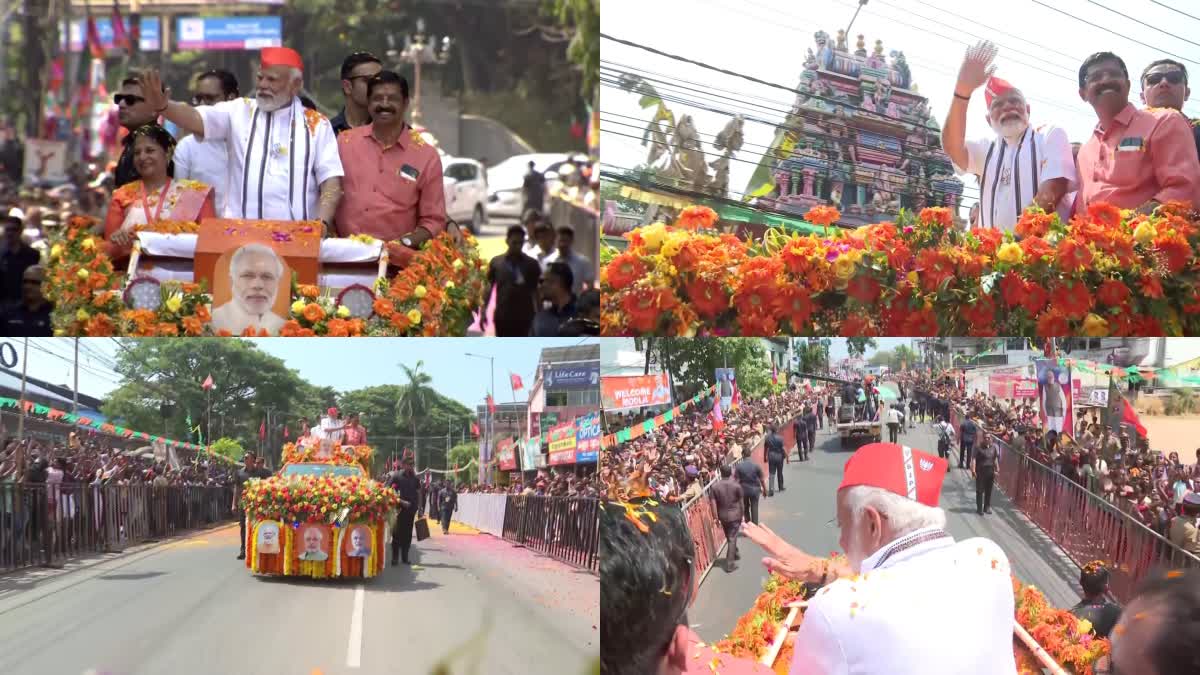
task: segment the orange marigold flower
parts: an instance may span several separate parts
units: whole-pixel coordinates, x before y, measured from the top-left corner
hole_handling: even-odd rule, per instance
[[[1120,225],[1121,221],[1121,215],[1119,207],[1106,202],[1092,203],[1088,207],[1088,216],[1091,221],[1106,227],[1116,227]]]
[[[1055,285],[1052,293],[1053,305],[1068,319],[1082,320],[1093,307],[1093,299],[1085,283],[1077,281],[1075,282],[1060,282]]]
[[[691,206],[684,209],[680,214],[675,225],[688,230],[709,229],[718,221],[718,214],[712,209],[705,206]]]
[[[952,215],[950,209],[946,207],[926,207],[920,213],[919,218],[921,223],[928,225],[932,225],[937,224],[944,228],[950,228],[953,222]]]
[[[105,314],[97,314],[88,320],[85,327],[85,334],[89,336],[98,337],[110,337],[114,335],[114,323],[109,315]]]
[[[204,323],[210,323],[212,319],[210,312],[207,305],[198,305],[195,311],[195,315]]]
[[[673,292],[666,289],[651,289],[637,288],[625,295],[622,299],[622,308],[627,316],[630,327],[638,333],[648,333],[653,332],[658,322],[659,318],[674,308],[678,301]]]
[[[1093,259],[1093,254],[1087,245],[1075,237],[1068,237],[1059,242],[1057,261],[1059,268],[1068,273],[1073,273],[1090,265]]]
[[[217,333],[218,336],[223,337],[232,337],[232,332],[228,329],[220,329]]]
[[[1045,237],[1049,232],[1052,221],[1052,215],[1044,213],[1039,210],[1028,210],[1022,213],[1015,226],[1015,233],[1019,238],[1034,237]]]
[[[1058,337],[1067,336],[1069,329],[1069,325],[1067,319],[1059,312],[1052,309],[1041,314],[1038,318],[1036,328],[1037,337]]]
[[[865,313],[851,313],[840,324],[838,332],[840,336],[847,337],[873,337],[878,336],[878,330]]]
[[[311,299],[316,299],[319,295],[319,288],[315,285],[302,284],[298,286],[298,292],[300,296]]]
[[[685,289],[688,297],[696,312],[702,317],[711,319],[729,308],[730,304],[728,294],[720,281],[701,278],[697,278],[686,284]]]
[[[1019,243],[1027,259],[1034,262],[1044,258],[1053,256],[1054,250],[1048,242],[1040,237],[1029,237],[1024,239]]]
[[[644,276],[646,272],[646,266],[637,254],[630,252],[625,252],[614,257],[606,267],[604,271],[608,285],[614,290],[621,290],[631,285]]]
[[[1163,289],[1160,281],[1158,277],[1151,275],[1144,275],[1139,283],[1139,287],[1142,293],[1148,298],[1155,299],[1163,297]]]
[[[924,308],[909,315],[905,323],[905,335],[925,337],[932,337],[937,335],[939,331],[939,326],[936,313],[930,308]]]
[[[196,283],[192,282],[184,282],[181,286],[181,290],[186,294],[192,294],[200,292],[200,285]]]
[[[203,330],[203,324],[198,317],[191,315],[182,318],[181,322],[184,329],[184,333],[189,336],[198,336],[202,334]]]
[[[316,303],[309,303],[303,308],[302,315],[307,321],[314,323],[318,322],[325,318],[326,315],[324,310]]]
[[[739,315],[738,322],[741,329],[740,334],[747,336],[770,336],[775,335],[778,331],[778,321],[776,317],[768,311],[761,311]]]
[[[327,326],[327,336],[332,337],[349,337],[349,325],[347,321],[335,318],[328,321]]]
[[[1000,230],[993,228],[971,228],[970,233],[976,237],[980,243],[980,251],[986,255],[994,255],[1004,239]]]
[[[820,225],[827,226],[837,222],[840,218],[841,214],[836,207],[825,205],[812,206],[803,218],[808,222]]]
[[[861,303],[870,305],[874,303],[878,300],[882,288],[880,283],[867,274],[860,274],[852,278],[847,288],[848,295]]]
[[[157,326],[157,333],[161,336],[176,336],[179,334],[178,325],[174,323],[166,322],[160,322]]]
[[[389,317],[389,322],[393,328],[400,332],[406,332],[411,327],[411,323],[404,312],[396,312]]]
[[[382,297],[378,297],[374,300],[373,307],[374,313],[384,319],[390,318],[395,313],[395,308],[393,303]]]
[[[1130,289],[1121,281],[1117,279],[1107,279],[1101,283],[1097,293],[1097,299],[1103,304],[1116,307],[1124,304],[1129,297],[1131,293]]]

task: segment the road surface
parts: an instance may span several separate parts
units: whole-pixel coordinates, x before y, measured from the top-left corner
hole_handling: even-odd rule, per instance
[[[1070,607],[1079,601],[1078,569],[1046,535],[1021,514],[997,488],[993,494],[991,516],[976,515],[974,482],[969,473],[957,468],[957,458],[943,486],[940,505],[947,511],[949,533],[959,540],[980,536],[995,540],[1008,555],[1014,574],[1023,581],[1038,586],[1057,607]],[[842,450],[836,433],[827,428],[817,432],[817,447],[806,462],[793,461],[783,467],[786,491],[760,501],[760,520],[790,543],[817,556],[839,550],[839,529],[830,522],[836,515],[835,499],[844,464],[854,450]],[[738,541],[742,558],[736,571],[725,572],[722,555],[705,580],[687,617],[693,628],[705,641],[717,641],[726,635],[749,608],[766,578],[762,549],[744,537]],[[936,454],[936,441],[929,423],[905,430],[900,439],[904,444]]]
[[[585,674],[599,655],[599,578],[484,534],[440,534],[413,546],[415,568],[389,566],[380,577],[360,583],[252,577],[236,556],[239,528],[226,526],[188,538],[113,557],[100,558],[92,565],[63,572],[34,571],[0,578],[0,672],[9,675],[123,675],[240,673],[270,675],[319,675],[370,673],[430,673],[439,662],[451,657],[447,674]]]

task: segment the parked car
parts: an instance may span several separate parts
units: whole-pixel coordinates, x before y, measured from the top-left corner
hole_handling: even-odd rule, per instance
[[[472,234],[478,235],[481,227],[487,222],[488,214],[487,204],[488,198],[488,173],[481,163],[472,159],[443,156],[443,177],[447,215],[462,226],[470,230]]]
[[[529,162],[533,161],[537,170],[543,172],[546,178],[547,193],[559,182],[559,168],[570,159],[568,153],[536,153],[530,154],[515,155],[488,169],[489,179],[489,194],[487,205],[489,217],[519,219],[521,215],[524,200],[522,189]]]

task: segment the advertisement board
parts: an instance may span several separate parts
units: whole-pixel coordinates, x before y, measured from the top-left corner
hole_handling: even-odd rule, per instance
[[[558,424],[560,414],[556,411],[550,412],[542,412],[540,415],[538,431],[539,434],[547,434],[551,428]]]
[[[549,464],[555,465],[575,463],[575,450],[577,441],[575,420],[558,425],[550,429],[548,436],[549,452]]]
[[[1037,385],[1036,381],[1023,379],[1014,383],[1013,394],[1013,398],[1037,398]]]
[[[637,376],[619,376],[605,377],[601,379],[602,399],[602,407],[607,410],[619,410],[647,406],[670,405],[671,395],[668,385],[667,375],[663,373]]]
[[[597,463],[601,436],[600,414],[596,412],[575,419],[577,429],[576,434],[575,462],[579,464],[588,463]]]
[[[161,47],[161,34],[159,17],[153,16],[142,16],[139,22],[140,29],[138,42],[140,51],[159,51]],[[83,50],[86,36],[86,19],[78,19],[71,22],[69,31],[62,31],[60,26],[61,43],[68,44],[71,52],[79,52]],[[106,50],[115,49],[113,23],[111,18],[94,17],[101,45]],[[122,21],[129,27],[129,17],[125,16]]]
[[[547,367],[543,372],[543,378],[546,392],[595,389],[599,386],[600,378],[600,369],[598,361],[595,365],[589,364]]]
[[[267,47],[282,46],[282,22],[280,16],[238,16],[236,17],[178,17],[176,26],[177,48],[181,50],[257,50]]]
[[[498,441],[496,448],[496,456],[499,462],[500,469],[503,471],[510,471],[515,470],[517,465],[516,450],[516,441],[511,436]]]
[[[544,457],[541,452],[541,446],[540,439],[536,437],[531,439],[526,440],[521,443],[521,469],[525,471],[533,470],[539,466],[539,462],[544,462]]]

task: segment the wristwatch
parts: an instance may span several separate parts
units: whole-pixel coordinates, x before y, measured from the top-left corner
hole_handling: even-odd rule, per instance
[[[415,248],[415,245],[411,237],[407,236],[403,236],[400,241],[403,245],[410,248]]]

